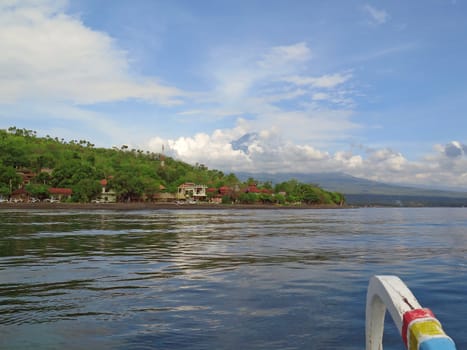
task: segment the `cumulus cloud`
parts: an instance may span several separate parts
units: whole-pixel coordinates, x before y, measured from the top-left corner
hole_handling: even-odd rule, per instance
[[[377,167],[381,167],[385,170],[392,172],[397,172],[402,170],[407,161],[400,152],[396,152],[390,149],[386,148],[384,149],[380,149],[374,150],[370,152],[368,158],[368,162]]]
[[[368,149],[364,161],[364,166],[357,171],[353,175],[391,183],[402,183],[429,186],[442,187],[450,187],[465,188],[467,185],[467,157],[465,157],[465,146],[459,142],[454,141],[444,145],[434,145],[433,152],[428,153],[419,159],[409,160],[399,152],[388,149],[380,149],[376,150]]]
[[[433,152],[418,160],[409,160],[400,152],[387,148],[363,148],[358,152],[349,150],[332,152],[325,151],[307,144],[302,145],[293,143],[283,138],[281,131],[269,129],[257,132],[247,132],[243,126],[238,126],[229,130],[217,130],[210,135],[203,133],[198,134],[192,137],[182,137],[170,140],[163,140],[159,138],[152,139],[146,146],[154,151],[159,152],[162,144],[166,144],[166,152],[172,156],[190,163],[201,163],[213,168],[229,171],[268,172],[272,173],[291,172],[301,173],[324,172],[342,172],[360,177],[388,183],[407,184],[443,187],[465,187],[467,183],[467,159],[462,152],[462,157],[447,154],[446,150],[455,147],[465,153],[465,145],[459,142],[453,142],[443,146],[437,145]]]
[[[203,133],[199,133],[191,137],[180,137],[176,139],[163,139],[158,137],[150,139],[146,147],[155,152],[160,152],[163,147],[167,154],[176,158],[183,160],[192,164],[197,163],[208,164],[210,167],[220,169],[236,169],[239,164],[251,164],[252,160],[245,153],[238,149],[234,149],[228,141],[239,136],[243,131],[239,128],[225,131],[221,130],[217,130],[210,135]]]
[[[360,166],[362,162],[361,156],[340,152],[332,154],[309,145],[299,145],[285,140],[278,131],[270,129],[252,133],[245,133],[245,129],[240,125],[233,129],[227,130],[217,130],[210,135],[203,133],[196,134],[192,137],[182,137],[175,139],[164,140],[160,138],[152,138],[145,147],[159,153],[164,144],[166,152],[173,157],[192,163],[202,163],[214,168],[226,170],[260,172],[268,171],[273,172],[310,172],[343,170]]]
[[[89,104],[130,99],[139,99],[163,105],[181,104],[183,93],[178,89],[160,82],[155,78],[131,76],[128,63],[129,58],[127,53],[120,49],[109,35],[88,28],[77,18],[64,13],[64,1],[4,1],[0,3],[0,53],[0,72],[0,102],[11,103],[26,99],[65,101],[80,104]]]
[[[147,146],[154,152],[161,148],[161,142],[165,144],[170,155],[191,163],[203,163],[210,167],[238,171],[297,171],[301,172],[314,171],[341,171],[360,168],[364,162],[361,156],[344,152],[333,154],[323,151],[329,143],[341,142],[349,137],[352,132],[361,126],[351,120],[353,115],[351,95],[346,85],[352,80],[352,74],[348,72],[338,72],[313,76],[304,73],[305,68],[312,58],[312,51],[304,41],[292,44],[252,50],[234,48],[221,48],[211,55],[216,58],[210,63],[205,75],[212,78],[215,85],[210,93],[199,98],[199,102],[209,106],[178,113],[182,117],[196,116],[214,118],[232,116],[236,118],[236,128],[217,130],[211,134],[199,133],[193,136],[162,140],[158,138],[152,139]]]

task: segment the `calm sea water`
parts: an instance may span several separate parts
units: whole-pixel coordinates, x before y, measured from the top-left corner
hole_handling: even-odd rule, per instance
[[[364,349],[365,298],[368,281],[373,274],[396,274],[406,282],[423,306],[430,307],[441,321],[447,333],[456,341],[458,349],[467,349],[467,209],[401,209],[283,210],[65,211],[0,210],[0,349],[355,349]],[[395,328],[388,320],[385,335],[385,349],[404,349]]]

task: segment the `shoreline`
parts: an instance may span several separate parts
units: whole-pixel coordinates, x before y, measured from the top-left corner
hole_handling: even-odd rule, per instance
[[[137,202],[129,203],[44,203],[0,203],[0,210],[16,209],[53,210],[119,210],[123,211],[132,210],[235,210],[239,209],[246,210],[260,210],[303,209],[336,209],[349,208],[348,206],[326,205],[311,205],[289,206],[285,206],[270,204],[212,204],[208,203],[188,204],[164,203]]]

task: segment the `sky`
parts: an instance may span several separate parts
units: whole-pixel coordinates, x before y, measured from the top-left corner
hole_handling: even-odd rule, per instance
[[[0,128],[19,127],[37,131],[38,135],[90,141],[99,147],[128,146],[132,148],[160,152],[192,164],[198,163],[227,172],[341,172],[368,179],[391,183],[467,190],[467,2],[459,0],[392,0],[370,1],[348,0],[260,0],[169,0],[99,0],[0,0]]]

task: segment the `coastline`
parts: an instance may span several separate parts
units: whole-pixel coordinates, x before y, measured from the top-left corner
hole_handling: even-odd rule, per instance
[[[347,208],[346,206],[328,205],[311,205],[285,206],[270,204],[212,204],[208,203],[188,204],[164,203],[137,202],[127,203],[41,203],[0,203],[0,210],[19,209],[26,210],[30,209],[35,210],[116,210],[120,211],[139,210],[253,210],[271,210],[294,209],[338,209]]]

